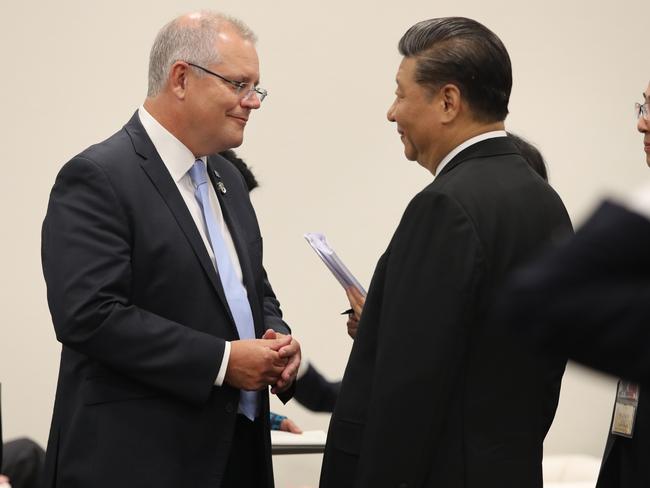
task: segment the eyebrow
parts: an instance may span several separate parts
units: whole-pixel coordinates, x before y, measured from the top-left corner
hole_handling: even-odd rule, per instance
[[[247,76],[242,76],[242,82],[247,83],[249,83],[256,87],[259,86],[260,82],[260,78],[259,77],[256,81],[252,81],[252,78],[251,78]]]

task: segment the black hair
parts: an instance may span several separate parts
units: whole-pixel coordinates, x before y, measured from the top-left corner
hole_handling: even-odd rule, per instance
[[[229,161],[239,170],[243,177],[246,183],[249,192],[260,186],[251,170],[248,166],[242,159],[238,157],[234,150],[228,148],[228,150],[218,153],[223,157]]]
[[[545,161],[541,153],[534,145],[517,135],[509,132],[507,132],[510,139],[516,146],[521,154],[534,171],[546,181],[548,181],[548,175]]]
[[[512,86],[512,70],[509,55],[501,40],[485,26],[474,20],[462,17],[446,17],[422,21],[410,27],[399,41],[399,52],[406,57],[413,57],[417,58],[416,78],[417,82],[428,87],[433,91],[448,83],[455,84],[470,107],[475,118],[483,123],[502,121],[507,117],[509,99]]]

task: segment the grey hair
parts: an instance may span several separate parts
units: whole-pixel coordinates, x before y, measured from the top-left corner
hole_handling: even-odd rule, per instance
[[[215,46],[217,37],[224,26],[232,26],[243,39],[254,43],[258,40],[252,30],[241,20],[221,13],[209,11],[201,11],[196,14],[184,15],[173,20],[164,26],[157,35],[150,52],[147,97],[156,96],[165,86],[170,70],[174,63],[180,60],[193,63],[201,66],[205,66],[220,62],[220,57]],[[204,73],[197,70],[200,75]]]

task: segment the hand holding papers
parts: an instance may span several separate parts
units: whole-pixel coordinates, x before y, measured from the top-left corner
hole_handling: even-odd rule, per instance
[[[367,292],[359,282],[352,274],[339,258],[334,251],[328,244],[324,235],[320,233],[307,233],[304,236],[307,241],[341,285],[346,289],[350,287],[354,287],[359,290],[365,298]]]

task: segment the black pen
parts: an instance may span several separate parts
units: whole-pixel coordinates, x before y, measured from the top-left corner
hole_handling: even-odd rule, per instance
[[[355,311],[351,308],[341,313],[341,315],[347,315],[355,313],[353,312]]]

